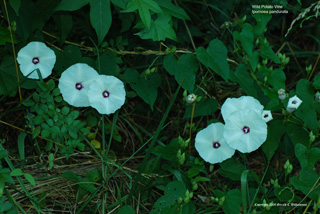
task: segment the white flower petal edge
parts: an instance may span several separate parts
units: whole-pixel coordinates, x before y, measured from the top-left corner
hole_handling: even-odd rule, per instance
[[[235,111],[243,109],[250,109],[256,112],[260,115],[262,112],[264,107],[262,106],[258,100],[250,96],[243,96],[239,98],[227,98],[227,99],[224,103],[221,108],[221,113],[224,120],[224,121]]]
[[[287,108],[296,109],[301,105],[302,101],[300,98],[295,95],[296,96],[292,97],[289,99]]]
[[[265,121],[261,117],[261,115],[250,109],[243,109],[234,112],[227,118],[224,130],[223,135],[228,145],[232,148],[238,150],[243,153],[249,153],[258,149],[265,141],[267,137],[267,125]]]
[[[78,107],[86,107],[90,106],[89,100],[87,95],[91,81],[99,76],[96,70],[86,64],[82,63],[78,63],[71,66],[63,72],[59,80],[58,86],[60,90],[64,100],[71,105]]]
[[[38,73],[37,73],[36,69],[40,69],[39,70],[43,79],[47,78],[52,72],[52,70],[56,61],[56,56],[53,50],[46,46],[46,44],[41,42],[30,42],[29,44],[24,47],[19,51],[17,56],[17,60],[20,66],[20,69],[23,75],[26,76],[31,79],[39,79]]]
[[[273,118],[270,110],[264,110],[262,113],[262,119],[266,122],[268,122],[272,120]]]
[[[100,76],[96,78],[91,82],[88,94],[90,105],[94,108],[101,114],[112,114],[117,110],[121,108],[125,101],[126,94],[123,82],[117,78],[113,76],[104,75],[100,75]]]
[[[227,159],[232,157],[234,155],[235,151],[234,149],[230,148],[223,137],[224,124],[220,123],[213,123],[215,124],[210,124],[209,126],[197,133],[195,140],[195,147],[201,157],[202,158],[207,162],[212,163],[210,164],[219,163]]]

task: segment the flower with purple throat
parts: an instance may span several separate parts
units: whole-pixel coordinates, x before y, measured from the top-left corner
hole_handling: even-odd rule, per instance
[[[224,126],[222,123],[213,123],[215,124],[210,124],[209,126],[197,133],[195,140],[195,147],[199,154],[205,161],[210,163],[212,164],[219,163],[233,156],[235,152],[235,150],[229,147],[229,146],[226,142],[223,136]]]
[[[94,108],[101,114],[112,114],[117,110],[121,108],[125,101],[126,94],[123,82],[117,78],[113,76],[104,75],[100,75],[99,77],[94,79],[91,83],[89,87],[88,94],[90,105]]]
[[[29,44],[24,47],[19,51],[17,56],[17,60],[20,66],[20,69],[23,75],[26,76],[31,79],[40,79],[40,78],[37,71],[38,69],[43,79],[47,78],[52,72],[52,70],[56,61],[56,56],[53,50],[52,50],[44,44],[46,43],[38,42],[30,42]]]
[[[295,95],[296,96],[291,97],[288,102],[287,109],[288,112],[291,113],[294,111],[301,105],[302,101],[300,98]]]
[[[100,76],[99,75],[96,70],[86,64],[82,63],[78,63],[71,66],[63,72],[59,80],[59,84],[58,86],[60,90],[64,100],[71,105],[78,107],[86,107],[90,106],[90,104],[87,93],[88,93],[89,86],[92,80]]]

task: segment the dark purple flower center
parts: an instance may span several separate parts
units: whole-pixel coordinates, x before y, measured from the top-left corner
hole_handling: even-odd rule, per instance
[[[250,128],[246,126],[244,126],[242,130],[245,134],[248,134],[250,132]]]
[[[32,60],[32,63],[36,65],[37,64],[39,63],[39,58],[38,57],[34,57]]]
[[[221,146],[219,142],[214,142],[213,144],[213,148],[216,149],[217,149]]]
[[[296,101],[292,101],[292,104],[296,104],[298,102]]]
[[[265,113],[264,118],[267,118],[268,116],[268,114],[266,114]]]
[[[75,86],[77,90],[81,90],[83,87],[82,83],[76,83]]]
[[[102,94],[104,98],[108,98],[110,95],[110,94],[106,89],[105,92],[104,90]]]

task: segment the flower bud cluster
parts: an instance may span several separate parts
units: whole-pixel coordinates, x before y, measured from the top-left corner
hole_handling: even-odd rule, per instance
[[[293,166],[289,161],[288,159],[284,165],[285,173],[287,175],[291,173],[293,169]]]
[[[273,180],[272,178],[270,181],[270,183],[276,188],[281,186],[278,184],[278,179]]]

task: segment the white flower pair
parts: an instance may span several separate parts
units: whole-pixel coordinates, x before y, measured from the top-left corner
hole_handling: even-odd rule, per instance
[[[71,66],[62,73],[58,86],[60,90],[64,100],[71,105],[78,107],[86,107],[90,106],[94,108],[101,114],[112,114],[121,107],[124,103],[126,94],[123,82],[117,78],[113,76],[104,75],[100,75],[91,67],[86,64],[78,63]]]
[[[58,86],[65,101],[71,105],[78,107],[86,107],[91,106],[97,110],[101,114],[112,114],[124,104],[126,92],[125,91],[123,82],[114,76],[100,75],[92,68],[86,64],[79,63],[69,67],[69,68],[62,73]],[[18,54],[17,60],[20,65],[20,69],[23,75],[33,79],[40,79],[37,69],[43,79],[47,78],[52,72],[52,70],[56,61],[56,54],[42,42],[31,42],[21,49]]]
[[[222,106],[220,111],[225,122],[225,126],[221,123],[215,123],[200,131],[197,135],[195,141],[195,147],[202,158],[209,163],[219,163],[233,156],[236,149],[243,153],[249,153],[259,148],[265,141],[267,137],[267,122],[271,120],[272,116],[270,111],[263,111],[263,107],[258,100],[249,96],[243,96],[239,98],[228,98]]]

